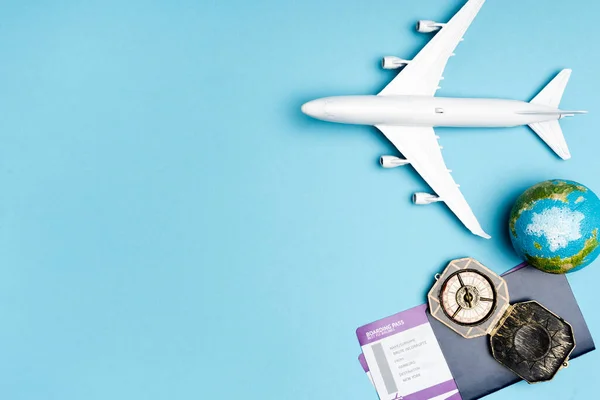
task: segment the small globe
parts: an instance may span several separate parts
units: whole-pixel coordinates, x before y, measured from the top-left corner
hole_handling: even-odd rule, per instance
[[[570,272],[581,269],[593,262],[600,253],[599,231],[600,227],[600,200],[589,188],[576,182],[563,180],[550,180],[535,185],[524,192],[517,200],[511,211],[509,225],[511,240],[517,253],[532,265],[543,271],[557,274]]]

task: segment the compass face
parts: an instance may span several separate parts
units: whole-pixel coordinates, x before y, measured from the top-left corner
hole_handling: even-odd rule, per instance
[[[428,302],[431,315],[457,333],[467,339],[486,335],[492,331],[509,306],[509,295],[507,286],[504,279],[473,258],[463,258],[451,261],[441,274],[436,276],[436,282],[428,293]]]
[[[494,286],[490,279],[479,271],[472,269],[464,269],[456,272],[449,276],[443,284],[439,296],[441,307],[447,317],[456,323],[465,326],[471,326],[480,324],[486,321],[492,314],[495,309],[497,296]]]

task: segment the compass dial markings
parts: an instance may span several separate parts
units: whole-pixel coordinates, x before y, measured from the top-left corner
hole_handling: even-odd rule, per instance
[[[450,276],[444,283],[440,297],[440,302],[442,307],[449,318],[459,323],[466,324],[476,324],[487,318],[495,306],[495,291],[490,280],[477,271],[471,270],[462,270]]]

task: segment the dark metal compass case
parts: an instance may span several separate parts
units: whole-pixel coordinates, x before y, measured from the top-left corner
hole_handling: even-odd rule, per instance
[[[504,279],[472,258],[465,258],[452,261],[441,274],[436,275],[436,282],[427,296],[431,315],[466,339],[489,335],[492,356],[500,363],[528,382],[533,383],[551,380],[561,368],[568,366],[568,359],[575,346],[574,332],[570,324],[537,302],[529,301],[510,305],[508,288]]]

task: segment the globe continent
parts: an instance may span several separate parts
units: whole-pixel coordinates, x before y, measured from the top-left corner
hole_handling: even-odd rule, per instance
[[[581,269],[590,264],[600,253],[599,231],[600,227],[600,200],[589,188],[576,182],[563,180],[550,180],[538,184],[525,191],[517,200],[511,212],[509,226],[511,239],[516,252],[532,265],[543,271],[551,273],[565,273]]]

